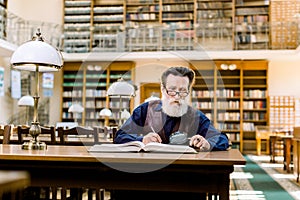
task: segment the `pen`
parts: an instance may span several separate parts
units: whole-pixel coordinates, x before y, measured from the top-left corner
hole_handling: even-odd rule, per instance
[[[152,126],[151,124],[150,127],[152,131],[152,132],[156,133],[153,127]]]

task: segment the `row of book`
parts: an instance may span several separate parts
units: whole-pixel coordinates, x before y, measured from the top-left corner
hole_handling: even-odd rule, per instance
[[[105,90],[99,90],[87,89],[86,92],[86,97],[105,97],[107,93],[107,91]]]
[[[65,119],[73,119],[73,114],[69,112],[63,112],[62,114],[62,118]],[[77,118],[82,118],[82,113],[77,113]]]
[[[227,19],[232,17],[232,13],[231,10],[198,10],[197,13],[197,18],[201,21],[203,19],[210,19],[223,18],[227,18]]]
[[[239,121],[240,119],[240,113],[238,112],[227,112],[223,113],[218,113],[217,118],[218,116],[218,120],[234,120]]]
[[[163,5],[163,9],[161,10],[166,11],[180,11],[182,12],[189,11],[193,12],[194,6],[194,4],[193,3],[187,4],[183,4],[184,3],[180,4],[176,4],[172,5],[173,4],[167,5]]]
[[[74,103],[71,101],[64,101],[62,105],[64,109],[65,108],[68,108]],[[78,102],[76,103],[81,105],[83,103],[80,102]]]
[[[105,107],[106,105],[106,101],[98,101],[98,100],[96,101],[92,100],[94,101],[89,100],[87,102],[86,100],[85,107],[88,108],[94,108]]]
[[[159,12],[160,8],[159,10],[159,5],[144,5],[146,6],[133,7],[127,6],[127,8],[126,8],[128,13],[132,13],[134,12],[138,13],[149,12]]]
[[[256,121],[262,120],[266,120],[266,113],[260,112],[244,112],[243,115],[243,119],[246,120],[258,120]]]
[[[269,17],[266,15],[250,15],[246,16],[235,16],[235,22],[236,24],[247,23],[253,24],[254,23],[258,23],[256,24],[263,23],[268,23],[269,21]]]
[[[232,2],[218,1],[214,2],[216,1],[212,1],[210,2],[198,2],[198,9],[211,9],[209,8],[215,9],[232,8]]]
[[[259,100],[255,101],[244,101],[243,104],[243,108],[246,109],[265,109],[267,104],[267,102],[266,101],[262,101]]]
[[[216,128],[216,129],[224,131],[222,130],[240,130],[240,124],[238,123],[217,123]]]
[[[218,101],[217,104],[217,108],[220,109],[240,109],[240,102],[238,101]]]
[[[74,89],[70,91],[63,91],[63,97],[82,97],[82,90],[74,90]]]

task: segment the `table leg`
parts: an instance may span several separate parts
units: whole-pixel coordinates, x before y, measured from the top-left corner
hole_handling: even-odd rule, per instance
[[[291,155],[291,138],[285,138],[284,141],[284,162],[285,160],[284,164],[284,168],[287,170],[288,174],[290,171]]]
[[[261,155],[261,139],[259,138],[256,139],[257,155]]]

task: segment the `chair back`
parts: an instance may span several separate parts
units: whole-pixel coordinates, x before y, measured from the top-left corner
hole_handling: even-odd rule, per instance
[[[3,128],[0,128],[0,136],[2,136],[3,137],[2,142],[2,144],[9,144],[10,140],[11,133],[12,129],[12,125],[11,124],[7,124],[6,126],[5,124]]]
[[[63,145],[91,145],[95,144],[95,138],[94,129],[81,126],[77,126],[69,129],[61,127],[58,127],[57,129],[58,135],[60,139],[60,144]]]
[[[41,135],[46,136],[50,136],[50,140],[44,139],[46,140],[40,140],[42,139],[38,138],[39,140],[45,142],[46,144],[50,144],[52,145],[56,144],[55,130],[54,126],[46,127],[41,126],[41,132],[40,137]],[[20,125],[17,127],[18,143],[20,144],[24,143],[24,135],[29,135],[29,133],[30,127],[26,126],[26,127]]]

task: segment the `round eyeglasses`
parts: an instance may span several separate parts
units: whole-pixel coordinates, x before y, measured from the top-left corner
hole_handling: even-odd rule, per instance
[[[177,93],[180,97],[184,97],[188,96],[189,92],[185,91],[177,91],[169,90],[165,88],[166,92],[169,96],[173,96],[172,97],[177,95]]]

